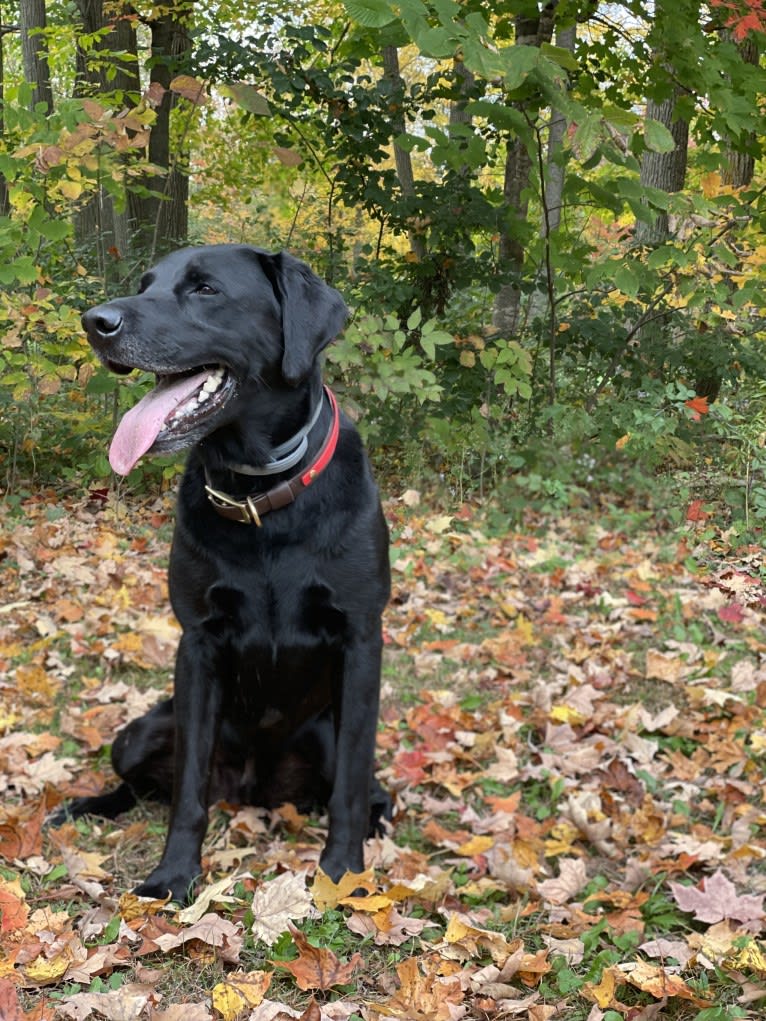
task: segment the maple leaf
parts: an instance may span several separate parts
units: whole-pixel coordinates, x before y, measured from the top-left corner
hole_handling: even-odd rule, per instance
[[[447,947],[443,952],[444,957],[465,961],[478,956],[488,950],[496,964],[500,965],[504,963],[515,948],[501,933],[476,927],[464,916],[453,913],[450,917],[444,936]]]
[[[327,990],[338,985],[343,985],[349,982],[354,971],[363,961],[360,953],[356,952],[348,962],[342,963],[331,949],[325,948],[317,948],[310,944],[306,936],[294,926],[289,926],[293,940],[299,951],[299,955],[296,960],[288,962],[273,962],[276,966],[286,969],[292,973],[299,988],[305,991],[310,989]]]
[[[239,902],[239,898],[228,894],[227,891],[236,883],[245,878],[253,878],[249,872],[230,874],[217,882],[204,887],[192,904],[178,913],[178,920],[184,924],[190,924],[199,921],[208,911],[213,903],[220,903],[227,904]],[[153,902],[163,904],[168,902]]]
[[[399,946],[412,937],[420,934],[430,923],[427,918],[415,918],[402,915],[394,907],[392,903],[387,908],[371,915],[367,915],[357,911],[352,913],[346,924],[350,931],[364,937],[372,934],[376,945],[386,945]]]
[[[376,887],[373,870],[370,869],[363,873],[346,872],[336,884],[321,868],[318,867],[311,890],[311,895],[318,910],[322,912],[335,908],[346,898],[353,896],[356,890],[363,889],[372,892]]]
[[[585,862],[581,859],[568,858],[559,860],[559,877],[539,882],[537,888],[539,893],[552,904],[559,905],[563,904],[574,897],[588,882]]]
[[[697,396],[684,402],[685,406],[691,410],[691,416],[693,421],[699,421],[701,416],[709,412],[708,398],[705,396]]]
[[[749,928],[754,926],[756,931],[760,930],[765,916],[763,905],[764,895],[737,895],[735,886],[719,868],[712,876],[702,878],[701,888],[685,886],[679,883],[670,882],[669,886],[676,902],[683,911],[691,912],[698,921],[713,923],[728,919],[736,920]]]
[[[241,926],[213,913],[209,913],[196,923],[176,933],[164,933],[153,938],[160,950],[166,951],[181,948],[187,944],[199,941],[217,950],[221,959],[230,963],[237,963],[242,943]]]
[[[305,874],[286,872],[267,882],[262,882],[255,890],[252,902],[252,911],[254,919],[251,929],[254,936],[270,946],[289,928],[291,922],[306,918],[312,910],[312,897],[307,888]]]
[[[260,1005],[270,984],[273,973],[262,971],[244,972],[238,971],[227,975],[226,980],[215,985],[211,995],[213,1008],[222,1015],[224,1021],[233,1021],[245,1011]]]
[[[29,912],[20,880],[7,880],[0,877],[0,932],[4,933],[23,929],[26,924]],[[3,1014],[0,1010],[0,1018]]]
[[[464,998],[459,975],[444,977],[438,974],[439,961],[423,960],[423,966],[426,970],[425,975],[420,971],[418,958],[411,957],[397,965],[396,969],[400,984],[399,990],[387,1002],[367,1004],[373,1015],[380,1014],[409,1021],[449,1021],[460,1014],[459,1008]]]
[[[661,967],[645,961],[638,961],[620,967],[624,980],[639,989],[650,994],[659,1000],[664,1000],[670,997],[679,997],[690,1001],[699,1007],[709,1007],[712,1001],[701,997],[691,989],[681,977]]]
[[[160,997],[153,988],[136,983],[130,983],[110,992],[95,992],[79,993],[68,997],[57,1005],[56,1011],[58,1015],[79,1021],[83,1021],[95,1012],[108,1021],[134,1021],[141,1017],[149,1003],[156,1003]]]

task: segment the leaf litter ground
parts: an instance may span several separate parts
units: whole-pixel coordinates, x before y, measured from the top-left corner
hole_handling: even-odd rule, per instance
[[[66,503],[50,492],[3,511],[0,661],[0,1018],[287,1019],[455,1021],[460,1018],[588,1019],[592,1021],[761,1017],[766,1003],[766,808],[763,801],[766,760],[766,597],[761,547],[736,545],[695,513],[682,529],[661,531],[627,512],[537,519],[509,531],[468,506],[452,516],[423,508],[412,498],[386,505],[393,536],[394,594],[386,619],[386,657],[379,748],[379,775],[396,800],[391,833],[369,844],[369,872],[335,885],[317,871],[325,820],[302,817],[290,805],[272,813],[222,804],[212,810],[199,898],[185,911],[125,893],[150,870],[161,850],[166,810],[147,802],[116,821],[86,820],[51,831],[44,817],[64,797],[98,791],[113,781],[103,745],[168,690],[178,632],[166,602],[165,568],[173,510],[165,501],[127,508],[107,502]]]

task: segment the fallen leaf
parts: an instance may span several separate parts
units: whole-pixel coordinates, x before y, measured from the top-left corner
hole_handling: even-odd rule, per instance
[[[698,921],[713,923],[726,919],[732,919],[747,925],[755,925],[759,931],[765,916],[763,906],[764,895],[737,895],[735,887],[719,868],[712,876],[703,878],[699,887],[691,887],[675,882],[670,882],[669,887],[676,902],[683,911],[691,912]]]
[[[311,890],[311,896],[318,910],[322,912],[335,908],[344,898],[352,896],[357,889],[364,889],[371,893],[376,887],[373,870],[358,874],[349,872],[345,873],[336,884],[318,867]]]
[[[262,1002],[271,982],[273,972],[258,971],[248,972],[237,971],[227,975],[226,980],[215,985],[211,994],[213,1008],[222,1015],[224,1021],[233,1021],[246,1011],[258,1006]]]
[[[312,909],[312,895],[307,888],[305,874],[285,872],[273,879],[259,884],[254,893],[252,903],[252,911],[254,918],[251,930],[254,936],[270,946],[288,929],[291,923],[307,917]]]
[[[306,936],[299,930],[290,925],[293,940],[299,951],[299,955],[296,960],[288,962],[272,962],[277,966],[291,972],[295,978],[299,988],[305,991],[311,989],[326,990],[349,982],[354,971],[363,963],[361,954],[356,952],[348,962],[342,963],[331,949],[317,948],[310,944]]]

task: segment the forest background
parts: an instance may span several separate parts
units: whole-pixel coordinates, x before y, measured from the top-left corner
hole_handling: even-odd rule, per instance
[[[758,0],[627,4],[499,2],[494,4],[379,0],[303,3],[138,4],[28,0],[2,4],[2,119],[0,123],[0,438],[5,486],[78,477],[108,478],[105,446],[119,407],[137,400],[136,384],[111,377],[89,354],[78,319],[87,305],[134,290],[138,276],[158,255],[183,243],[232,241],[293,250],[342,291],[353,312],[350,327],[328,354],[327,374],[358,421],[377,461],[411,478],[443,477],[456,496],[499,488],[510,513],[530,502],[554,507],[579,499],[596,477],[621,488],[629,477],[643,486],[657,468],[705,472],[707,492],[748,529],[766,516],[763,297],[765,191],[759,156],[764,129],[763,12]],[[179,467],[152,462],[135,481],[172,479]]]

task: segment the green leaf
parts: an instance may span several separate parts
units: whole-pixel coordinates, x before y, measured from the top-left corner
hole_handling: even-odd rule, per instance
[[[419,307],[412,312],[407,321],[407,329],[411,331],[416,329],[420,324],[422,320],[422,313]]]
[[[65,220],[46,220],[37,227],[41,235],[51,241],[58,241],[64,239],[72,233],[72,228],[70,223]]]
[[[380,28],[395,20],[395,15],[386,0],[343,0],[344,7],[350,19],[367,28]]]
[[[229,94],[240,107],[257,116],[271,116],[271,111],[268,100],[252,86],[246,83],[232,83],[222,87],[222,92]]]
[[[588,115],[578,126],[575,132],[572,145],[575,153],[582,162],[587,162],[595,152],[599,145],[602,135],[602,121],[599,114],[595,113]]]
[[[639,288],[639,281],[632,268],[624,264],[617,268],[613,278],[616,286],[623,293],[631,297],[635,297]]]
[[[579,65],[572,52],[568,49],[543,42],[540,48],[541,54],[552,60],[561,67],[567,70],[576,71],[579,69]]]
[[[649,119],[645,122],[644,129],[644,140],[646,145],[649,150],[660,153],[672,152],[675,148],[675,142],[669,130],[665,126],[655,119]]]
[[[605,120],[619,131],[628,131],[634,128],[640,120],[639,115],[630,110],[618,107],[611,104],[604,104],[602,111]]]

